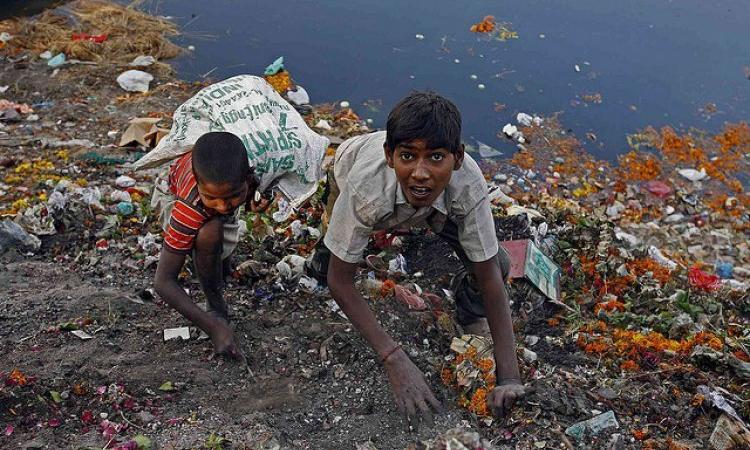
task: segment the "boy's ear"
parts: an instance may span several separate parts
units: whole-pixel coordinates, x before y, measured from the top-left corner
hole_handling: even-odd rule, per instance
[[[454,168],[454,170],[457,170],[461,168],[463,162],[465,151],[465,147],[463,143],[462,143],[459,148],[454,155],[455,159]]]
[[[385,156],[387,163],[390,168],[394,168],[394,163],[393,158],[394,154],[393,150],[389,148],[389,147],[385,142],[383,145]]]

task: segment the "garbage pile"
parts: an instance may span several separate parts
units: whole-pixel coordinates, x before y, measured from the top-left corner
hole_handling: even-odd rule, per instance
[[[747,441],[750,328],[750,196],[745,192],[750,171],[750,126],[732,123],[717,135],[648,129],[629,138],[630,150],[615,165],[594,159],[556,118],[521,113],[497,134],[517,150],[508,160],[488,144],[471,145],[486,177],[500,240],[520,258],[509,285],[523,378],[538,390],[507,419],[498,420],[489,413],[485,399],[494,386],[494,361],[487,340],[460,333],[452,319],[453,297],[449,277],[460,265],[452,251],[427,230],[374,234],[357,283],[390,332],[402,332],[405,347],[425,371],[434,370],[433,385],[442,385],[446,404],[459,407],[462,426],[414,444],[411,448],[490,448],[516,444],[531,448],[590,445],[596,448],[743,448]],[[178,51],[165,39],[177,29],[161,19],[136,16],[159,36],[139,33],[135,52],[117,47],[122,23],[140,12],[108,3],[82,0],[67,6],[79,19],[75,28],[51,11],[34,20],[0,24],[5,62],[27,55],[30,67],[43,75],[32,88],[16,92],[7,77],[0,79],[0,254],[62,267],[80,275],[100,274],[112,287],[146,279],[135,302],[157,301],[148,287],[160,252],[161,234],[148,202],[154,173],[130,172],[126,163],[135,161],[167,134],[173,109],[205,86],[146,76],[138,68],[150,67]],[[351,330],[347,320],[325,289],[303,273],[303,265],[324,228],[323,185],[304,205],[293,205],[278,195],[267,211],[243,213],[247,232],[234,265],[229,294],[258,310],[264,332],[253,335],[256,342],[273,333],[268,367],[283,367],[285,375],[311,389],[324,383],[341,384],[349,365],[369,362],[365,345],[340,331],[327,335],[304,315],[334,316],[336,325]],[[22,417],[3,416],[6,438],[40,430],[94,431],[96,446],[148,447],[146,435],[165,439],[171,427],[200,425],[193,415],[157,429],[153,415],[164,412],[180,384],[155,385],[156,395],[142,399],[116,383],[51,389],[52,380],[35,380],[28,370],[3,370],[1,396],[15,396],[17,404],[36,404],[39,396],[52,417],[42,419],[36,410]],[[371,130],[347,101],[316,105],[278,58],[265,70],[264,78],[301,113],[308,126],[330,140],[326,165],[342,140]],[[25,93],[43,89],[56,69],[59,76],[107,77],[90,96],[35,98]],[[92,342],[104,331],[114,343],[127,334],[82,316],[56,322],[47,333],[74,332],[77,340]],[[187,346],[202,338],[189,326],[146,325],[131,319],[164,345]],[[323,343],[278,337],[271,331],[286,319],[312,336],[325,335]],[[509,26],[487,17],[474,30],[499,39],[516,38]],[[377,383],[348,376],[355,392]],[[113,414],[142,414],[136,428]],[[71,63],[117,61],[115,69]],[[93,415],[92,406],[79,407],[79,397],[112,417]],[[212,431],[206,445],[222,445],[226,440]],[[328,431],[345,418],[321,418]],[[299,376],[288,368],[314,356],[315,364],[299,364]],[[340,398],[323,401],[340,408]],[[76,418],[61,413],[64,404]],[[281,315],[282,304],[294,305]],[[372,442],[357,447],[380,448]]]

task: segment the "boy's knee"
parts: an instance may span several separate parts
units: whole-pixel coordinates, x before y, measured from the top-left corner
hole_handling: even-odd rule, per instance
[[[223,222],[218,218],[213,218],[204,224],[200,229],[196,237],[194,247],[196,252],[201,253],[221,254],[223,249]]]

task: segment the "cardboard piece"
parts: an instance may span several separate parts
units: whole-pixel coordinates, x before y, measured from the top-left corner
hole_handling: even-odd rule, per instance
[[[149,147],[155,147],[164,136],[169,133],[169,130],[158,127],[157,124],[162,120],[159,118],[134,118],[129,122],[130,124],[123,134],[119,144],[120,147],[138,144]]]
[[[559,300],[560,296],[560,282],[561,270],[550,258],[543,254],[533,241],[525,239],[521,240],[504,241],[499,243],[508,251],[510,257],[511,263],[509,274],[510,278],[526,278],[540,290],[544,295],[553,300]]]

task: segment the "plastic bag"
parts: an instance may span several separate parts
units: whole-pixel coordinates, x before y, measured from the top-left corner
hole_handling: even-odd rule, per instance
[[[191,150],[192,146],[201,135],[213,131],[225,131],[238,135],[245,145],[249,161],[260,181],[259,191],[265,191],[274,183],[295,208],[316,191],[318,181],[323,175],[321,165],[329,141],[311,130],[296,110],[287,102],[262,78],[249,75],[239,75],[206,87],[178,108],[173,115],[174,120],[170,133],[160,141],[157,147],[134,164],[135,169],[156,167],[166,163]]]

